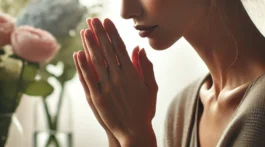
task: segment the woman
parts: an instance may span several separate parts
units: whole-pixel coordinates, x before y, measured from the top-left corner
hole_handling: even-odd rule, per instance
[[[209,70],[208,74],[196,80],[180,92],[173,100],[168,110],[165,125],[165,131],[164,146],[169,147],[190,147],[237,146],[241,147],[248,146],[254,147],[265,146],[265,105],[265,39],[252,22],[240,0],[141,0],[122,0],[121,16],[126,19],[134,19],[136,30],[141,30],[139,36],[147,37],[152,48],[159,50],[165,50],[183,36],[193,47],[206,64]],[[146,58],[144,50],[136,47],[133,52],[131,62],[124,45],[114,25],[109,19],[105,19],[103,24],[96,18],[86,20],[90,29],[80,31],[85,52],[81,51],[74,53],[74,58],[81,82],[85,90],[88,102],[98,120],[108,135],[110,146],[133,147],[152,147],[157,146],[154,132],[152,128],[151,121],[155,114],[156,97],[158,89],[155,79],[151,62]]]

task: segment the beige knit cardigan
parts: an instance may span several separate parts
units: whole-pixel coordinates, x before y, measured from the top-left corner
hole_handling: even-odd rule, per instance
[[[249,85],[241,102],[234,113],[234,114],[223,133],[217,144],[218,147],[265,147],[265,73],[253,81]],[[194,143],[192,137],[194,135],[192,129],[194,127],[194,123],[196,110],[196,100],[198,99],[198,95],[199,89],[204,81],[211,74],[207,73],[207,75],[196,79],[192,83],[187,86],[179,93],[175,96],[170,105],[168,109],[164,125],[164,136],[163,141],[164,147],[197,147],[197,143]]]

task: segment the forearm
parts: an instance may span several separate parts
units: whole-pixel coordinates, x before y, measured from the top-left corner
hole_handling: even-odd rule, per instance
[[[108,134],[107,132],[108,139],[109,147],[121,147],[121,146],[117,139],[111,134]]]
[[[109,147],[121,147],[117,139],[110,138],[108,139],[109,141]]]

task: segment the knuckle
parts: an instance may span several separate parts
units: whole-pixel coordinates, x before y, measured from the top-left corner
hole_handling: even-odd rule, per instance
[[[117,86],[120,85],[121,85],[121,81],[120,76],[116,75],[115,74],[112,78],[112,81],[113,85]]]
[[[153,63],[151,62],[149,62],[149,65],[152,69],[153,67]]]
[[[105,52],[109,52],[107,51],[111,48],[110,47],[107,43],[103,43],[101,46],[104,51]]]
[[[91,56],[91,60],[95,65],[97,62],[97,58],[95,56]]]
[[[99,59],[100,61],[100,58],[94,55],[94,56],[91,57],[91,60],[94,65],[99,65],[100,64]]]
[[[97,98],[93,101],[95,101],[96,106],[100,106],[104,107],[105,106],[105,102],[104,99],[100,98]]]
[[[101,90],[103,95],[109,95],[107,94],[111,93],[112,89],[112,85],[109,83],[103,83],[105,84],[101,85]]]
[[[159,88],[157,84],[155,84],[155,91],[158,92]]]
[[[106,102],[105,101],[104,96],[100,95],[96,97],[92,100],[94,101],[90,103],[97,105],[98,106],[105,106]]]
[[[89,80],[89,75],[87,71],[86,71],[84,72],[83,73],[83,77],[85,81]]]
[[[153,85],[153,89],[157,92],[159,89],[157,82],[155,82],[151,85]]]

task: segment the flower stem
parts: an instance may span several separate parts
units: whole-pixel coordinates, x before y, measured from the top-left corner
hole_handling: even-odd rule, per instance
[[[55,129],[51,118],[51,117],[48,106],[46,101],[46,97],[42,98],[42,103],[43,101],[46,117],[47,117],[47,121],[49,129],[49,133],[51,133],[51,135],[49,135],[49,138],[45,146],[46,147],[48,147],[51,143],[53,140],[55,143],[56,147],[60,147],[59,143],[55,135],[57,133],[56,131],[56,127]]]
[[[44,106],[45,112],[47,119],[48,126],[51,131],[52,128],[52,123],[51,116],[49,112],[47,103],[45,99],[47,98],[45,97],[41,99],[43,100],[42,101]]]
[[[11,110],[12,113],[15,112],[17,105],[18,103],[19,105],[20,99],[20,98],[17,99],[20,89],[20,85],[22,80],[23,80],[23,74],[25,65],[25,61],[24,60],[20,60],[22,61],[22,66],[21,71],[19,76],[18,81],[16,92],[13,101],[14,99]]]
[[[59,96],[59,100],[57,105],[57,109],[55,115],[53,123],[52,121],[52,125],[51,127],[54,132],[55,133],[57,133],[58,128],[59,116],[60,114],[63,101],[63,99],[65,88],[65,82],[64,81],[60,82],[61,84],[61,90]],[[53,140],[55,142],[55,146],[58,147],[60,146],[59,143],[56,138],[55,134],[53,134],[51,135],[50,136],[46,145],[46,146],[50,144]]]
[[[56,138],[57,137],[53,134],[51,135],[50,136],[45,146],[45,147],[49,147],[50,144],[54,141],[56,147],[60,147],[60,145]],[[55,133],[56,133],[56,132],[55,131]]]
[[[54,121],[54,128],[57,129],[58,125],[58,121],[60,113],[63,100],[63,96],[65,88],[65,83],[63,82],[61,87],[61,91],[59,96],[59,100],[57,109]]]

